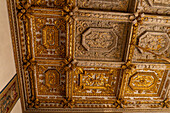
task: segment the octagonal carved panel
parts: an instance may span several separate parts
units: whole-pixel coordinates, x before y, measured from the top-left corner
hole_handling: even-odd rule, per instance
[[[55,26],[46,26],[42,29],[43,33],[43,37],[42,35],[43,39],[42,41],[44,46],[48,49],[57,48],[57,47],[59,44],[58,45],[59,41],[59,32]]]
[[[170,25],[168,21],[166,19],[161,21],[158,20],[160,19],[153,18],[149,16],[147,20],[144,21],[144,24],[140,25],[138,29],[137,38],[137,45],[144,48],[145,50],[140,49],[141,48],[135,48],[133,59],[134,62],[160,62],[164,63],[167,62],[156,55],[150,53],[145,51],[148,50],[156,54],[162,55],[163,57],[170,58],[170,39],[169,30],[170,30],[168,26]]]
[[[117,42],[118,38],[116,34],[111,30],[113,29],[92,28],[90,28],[82,34],[82,45],[89,51],[101,51],[108,52],[115,48],[117,46]]]
[[[161,90],[162,92],[164,82],[170,78],[168,78],[169,74],[168,76],[168,71],[164,70],[166,71],[160,70],[153,70],[155,71],[148,70],[142,71],[144,70],[135,70],[131,72],[128,77],[128,85],[127,83],[126,88],[124,92],[125,92],[125,97],[134,96],[134,97],[137,96],[147,96],[145,97],[149,96],[156,97],[161,97]]]
[[[160,54],[166,51],[169,47],[170,43],[169,36],[168,37],[167,33],[150,32],[149,32],[144,33],[140,38],[139,36],[139,44],[138,44],[139,46],[147,49],[148,50],[155,52],[155,53]],[[139,50],[142,52],[143,52],[143,50]]]
[[[146,89],[150,89],[150,88],[154,87],[154,86],[158,80],[155,73],[153,72],[147,72],[149,73],[145,72],[138,72],[133,75],[131,77],[129,81],[129,86],[134,90]]]
[[[45,79],[46,81],[45,82],[46,86],[51,87],[49,88],[54,88],[58,87],[60,79],[60,75],[58,71],[57,73],[57,70],[47,70],[45,73]]]

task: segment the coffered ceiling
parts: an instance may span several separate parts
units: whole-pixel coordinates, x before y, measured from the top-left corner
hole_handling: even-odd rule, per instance
[[[103,112],[144,111],[169,111],[170,81],[170,0],[80,0],[7,0],[10,20],[12,38],[16,64],[17,73],[19,75],[22,105],[24,113],[61,112]]]

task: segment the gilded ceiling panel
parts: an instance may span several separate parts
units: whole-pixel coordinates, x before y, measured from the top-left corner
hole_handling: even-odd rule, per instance
[[[24,113],[34,113],[71,112],[120,112],[129,111],[133,112],[142,111],[169,111],[170,69],[170,33],[169,0],[7,0],[13,45],[15,57],[17,73],[19,76],[22,107]]]

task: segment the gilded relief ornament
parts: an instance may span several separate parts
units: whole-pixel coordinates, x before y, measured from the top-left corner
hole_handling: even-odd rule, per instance
[[[75,100],[74,100],[65,99],[61,101],[61,105],[62,104],[64,108],[73,108],[73,107],[75,104]]]
[[[25,1],[18,2],[20,1],[18,0],[17,1],[16,5],[17,9],[17,13],[18,17],[23,19],[24,21],[26,14],[27,16],[27,11],[31,8],[31,4],[29,2]]]
[[[51,56],[52,57],[64,58],[66,53],[65,51],[66,47],[65,43],[66,39],[66,28],[65,24],[66,24],[63,18],[53,18],[45,17],[41,18],[37,17],[34,17],[35,21],[34,22],[35,27],[34,28],[36,31],[36,50],[36,56],[39,57]]]
[[[167,98],[162,102],[160,104],[162,108],[169,108],[170,104],[169,98]]]
[[[115,107],[118,108],[124,108],[124,105],[128,103],[122,99],[117,99],[114,103]]]
[[[118,80],[117,75],[119,72],[119,70],[111,69],[96,69],[92,70],[84,69],[80,67],[78,69],[77,67],[75,71],[74,82],[74,89],[73,91],[74,95],[88,95],[86,96],[95,95],[109,95],[107,96],[113,95],[114,97],[116,90],[114,89],[116,89],[118,84],[117,82]]]

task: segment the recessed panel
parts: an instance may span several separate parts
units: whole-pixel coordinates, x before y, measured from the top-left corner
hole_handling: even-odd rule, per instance
[[[77,18],[75,22],[75,49],[74,55],[76,59],[87,60],[91,60],[95,61],[99,60],[104,61],[117,61],[121,62],[124,61],[124,55],[127,55],[124,52],[126,45],[127,36],[128,36],[127,28],[131,25],[125,22],[118,22],[110,20],[101,20],[85,19]]]
[[[29,22],[33,23],[32,24],[34,31],[33,30],[34,35],[35,47],[35,54],[37,58],[42,58],[49,57],[54,59],[58,58],[64,58],[66,54],[66,23],[64,19],[65,18],[56,17],[38,16],[34,16],[32,19],[34,20]]]

